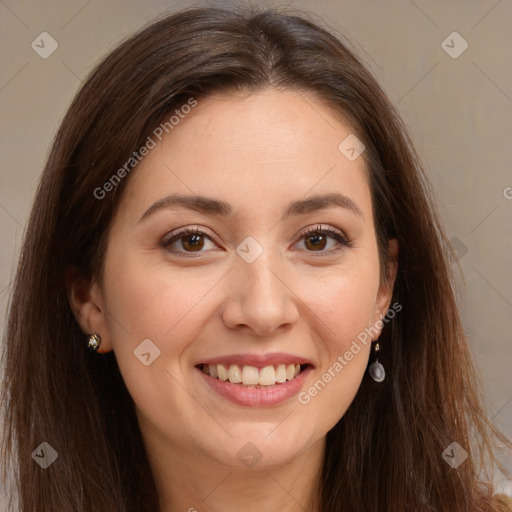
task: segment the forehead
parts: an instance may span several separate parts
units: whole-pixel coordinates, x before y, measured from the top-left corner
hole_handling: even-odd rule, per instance
[[[354,133],[351,127],[336,117],[314,96],[305,92],[269,90],[251,94],[232,93],[216,95],[197,100],[197,105],[187,113],[174,118],[173,126],[162,138],[133,171],[125,195],[130,202],[147,203],[174,192],[223,198],[238,201],[239,210],[250,203],[260,202],[262,207],[273,202],[286,202],[312,194],[339,192],[352,198],[359,203],[370,202],[364,158],[360,157],[352,161],[339,149],[340,144]]]
[[[198,152],[235,152],[258,155],[260,165],[263,157],[286,161],[306,156],[307,149],[322,149],[327,152],[326,156],[338,155],[340,139],[353,132],[347,121],[341,121],[341,113],[336,120],[326,106],[310,93],[301,91],[282,91],[274,89],[268,89],[255,93],[232,93],[218,94],[198,100],[198,104],[190,114],[184,116],[164,141],[164,145],[169,143],[176,146],[186,140],[188,147]],[[324,160],[320,151],[309,155],[309,159]]]

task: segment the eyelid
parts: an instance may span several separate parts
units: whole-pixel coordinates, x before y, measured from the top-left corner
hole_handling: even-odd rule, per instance
[[[306,251],[314,257],[319,257],[331,255],[345,248],[353,247],[353,241],[341,230],[328,225],[323,227],[320,223],[315,225],[308,227],[301,231],[298,235],[299,239],[297,243],[301,241],[305,237],[311,234],[318,233],[324,234],[333,239],[337,242],[337,247],[324,251],[319,251],[315,254],[316,251]]]
[[[352,247],[352,242],[344,232],[331,226],[323,227],[321,223],[305,228],[297,234],[298,240],[293,244],[295,245],[301,241],[305,237],[310,234],[319,233],[324,234],[333,239],[337,242],[338,246],[325,251],[318,251],[318,255],[314,253],[317,251],[305,251],[315,257],[331,255],[344,248]],[[173,243],[185,236],[195,234],[209,238],[213,242],[219,245],[216,241],[216,236],[207,231],[206,229],[198,226],[187,226],[173,231],[165,236],[161,242],[162,247],[165,249]],[[184,254],[188,257],[199,257],[204,251],[193,252],[181,251],[172,251],[175,253]]]
[[[164,236],[160,243],[161,247],[169,253],[182,255],[186,258],[196,258],[201,256],[205,251],[190,252],[177,250],[170,250],[168,247],[186,236],[190,236],[196,234],[207,238],[217,245],[220,245],[216,241],[216,236],[213,235],[204,228],[197,226],[187,226],[185,227],[176,229]]]
[[[319,232],[325,232],[329,234],[334,234],[338,235],[344,238],[349,243],[349,237],[341,230],[333,227],[329,225],[324,226],[321,224],[316,224],[305,228],[300,232],[298,236],[302,237],[309,234]]]
[[[186,226],[182,228],[179,228],[165,235],[161,243],[167,244],[176,239],[180,236],[195,234],[207,236],[213,240],[217,237],[202,227],[192,225],[190,226]]]

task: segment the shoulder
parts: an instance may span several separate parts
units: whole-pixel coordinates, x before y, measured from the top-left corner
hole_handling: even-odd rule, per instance
[[[503,494],[501,494],[494,496],[492,512],[512,512],[512,498]]]

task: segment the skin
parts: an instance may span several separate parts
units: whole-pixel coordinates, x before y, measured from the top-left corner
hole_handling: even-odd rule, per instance
[[[198,361],[227,354],[286,352],[306,358],[314,365],[302,389],[306,390],[345,353],[360,333],[374,324],[388,311],[397,264],[390,264],[388,281],[381,280],[370,193],[363,157],[350,162],[337,147],[352,131],[349,125],[339,121],[311,94],[269,89],[254,94],[225,94],[204,99],[144,159],[130,175],[110,232],[103,281],[73,285],[71,300],[84,332],[98,332],[102,338],[100,352],[114,351],[128,389],[136,405],[139,423],[161,500],[161,512],[195,509],[199,511],[274,510],[318,510],[313,498],[318,487],[326,434],[345,413],[363,380],[371,345],[361,345],[361,351],[306,405],[294,398],[273,407],[247,407],[233,404],[212,391],[194,367]],[[156,201],[172,193],[197,194],[229,202],[235,214],[223,217],[177,207],[163,208],[139,222],[144,212]],[[283,218],[283,210],[290,202],[335,191],[349,197],[361,209],[362,217],[340,206]],[[166,235],[188,225],[208,232],[199,253],[191,251],[185,236],[166,249],[160,245]],[[331,238],[317,250],[303,231],[318,225],[345,233],[353,245],[347,248]],[[236,253],[236,247],[249,235],[263,247],[263,253],[250,265]],[[159,348],[161,354],[147,367],[133,354],[135,348],[147,338]],[[251,468],[246,467],[236,454],[249,442],[262,458]],[[396,240],[390,240],[389,249],[396,256],[398,249]]]

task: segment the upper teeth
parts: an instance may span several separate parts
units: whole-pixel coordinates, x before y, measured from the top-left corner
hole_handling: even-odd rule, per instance
[[[300,364],[282,364],[275,366],[267,366],[260,369],[256,367],[247,365],[242,366],[236,365],[225,365],[221,364],[215,365],[202,364],[202,368],[203,372],[215,378],[233,383],[241,383],[248,386],[254,386],[258,385],[265,386],[275,385],[277,383],[283,383],[287,380],[291,380],[299,374],[301,370]]]

